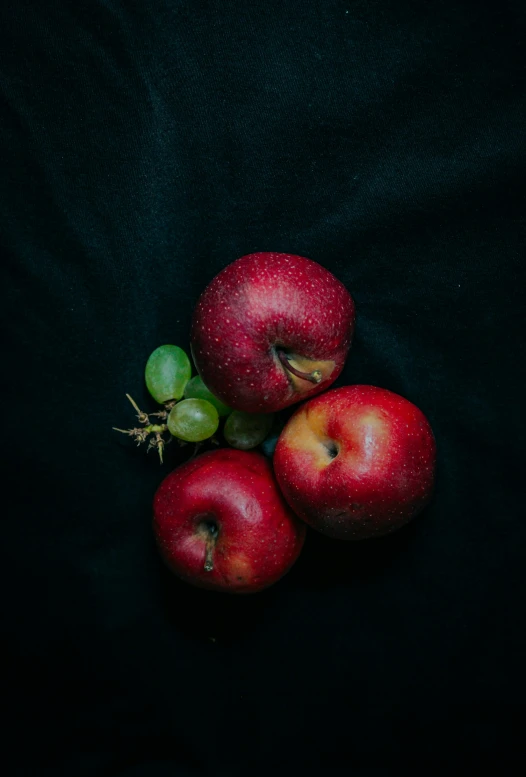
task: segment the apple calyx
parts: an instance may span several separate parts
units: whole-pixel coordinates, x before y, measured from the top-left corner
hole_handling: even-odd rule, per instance
[[[297,369],[290,363],[288,355],[283,350],[277,349],[277,354],[281,363],[292,375],[315,384],[319,384],[323,377],[322,373],[318,368],[309,373],[303,372]]]
[[[330,440],[323,443],[324,446],[328,455],[331,460],[337,457],[339,453],[340,448],[334,440]]]

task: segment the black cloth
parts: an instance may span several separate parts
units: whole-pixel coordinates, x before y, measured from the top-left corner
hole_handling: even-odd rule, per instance
[[[5,503],[2,544],[5,737],[3,772],[8,775],[157,777],[290,774],[365,777],[468,774],[489,766],[495,774],[523,773],[525,672],[524,353],[525,6],[523,2],[374,0],[208,0],[4,0],[0,5],[0,228],[3,360],[2,441]],[[322,263],[347,285],[357,304],[357,335],[339,385],[369,382],[398,392],[417,404],[431,420],[438,444],[437,490],[433,503],[412,525],[387,539],[356,544],[337,543],[310,531],[300,561],[280,583],[260,595],[237,598],[206,593],[180,583],[163,569],[152,540],[151,501],[158,483],[187,453],[174,448],[164,467],[111,428],[134,425],[126,393],[151,410],[143,382],[144,363],[152,349],[167,342],[187,348],[192,308],[205,285],[226,264],[257,249],[298,253]]]

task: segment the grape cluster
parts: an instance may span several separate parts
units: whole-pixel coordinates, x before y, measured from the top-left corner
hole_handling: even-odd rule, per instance
[[[192,443],[200,444],[207,440],[217,444],[219,441],[216,436],[222,420],[226,419],[223,426],[223,437],[230,446],[242,450],[247,450],[257,447],[267,440],[272,443],[270,433],[273,427],[273,414],[247,413],[233,410],[210,392],[199,375],[192,377],[192,365],[186,352],[176,345],[162,345],[154,350],[147,360],[145,371],[145,383],[152,398],[163,408],[159,411],[148,413],[141,411],[133,399],[127,395],[137,414],[141,426],[133,429],[115,429],[134,438],[138,444],[148,441],[148,450],[156,448],[162,463],[164,447],[174,438],[181,444]]]

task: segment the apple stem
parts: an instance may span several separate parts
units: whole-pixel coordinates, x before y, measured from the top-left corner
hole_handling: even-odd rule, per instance
[[[310,373],[303,372],[297,369],[291,364],[287,355],[284,351],[278,350],[277,352],[279,360],[282,364],[290,373],[299,378],[306,380],[315,384],[319,384],[321,381],[323,376],[320,370],[315,370]]]
[[[206,544],[204,570],[207,572],[212,572],[214,567],[213,562],[213,555],[212,555],[215,544],[215,535],[212,534],[208,534],[206,540]]]

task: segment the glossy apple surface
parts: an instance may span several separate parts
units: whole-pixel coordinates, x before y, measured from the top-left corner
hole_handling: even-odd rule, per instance
[[[183,580],[196,586],[235,593],[248,593],[262,590],[279,580],[297,559],[304,541],[305,527],[293,513],[281,495],[270,464],[264,456],[256,452],[220,449],[199,456],[173,471],[160,485],[154,498],[154,532],[159,550],[168,567]]]
[[[428,502],[432,494],[434,482],[436,448],[433,434],[427,418],[414,404],[393,392],[372,386],[356,385],[332,390],[303,404],[290,419],[279,438],[274,455],[274,469],[283,494],[298,516],[320,532],[335,538],[353,540],[383,535],[396,530],[417,515]]]
[[[228,266],[215,277],[200,297],[194,313],[191,335],[192,356],[201,377],[212,393],[232,408],[252,412],[274,412],[327,389],[340,374],[350,347],[354,328],[355,308],[351,296],[343,284],[330,272],[314,261],[295,255],[276,253],[256,253],[242,257]]]

